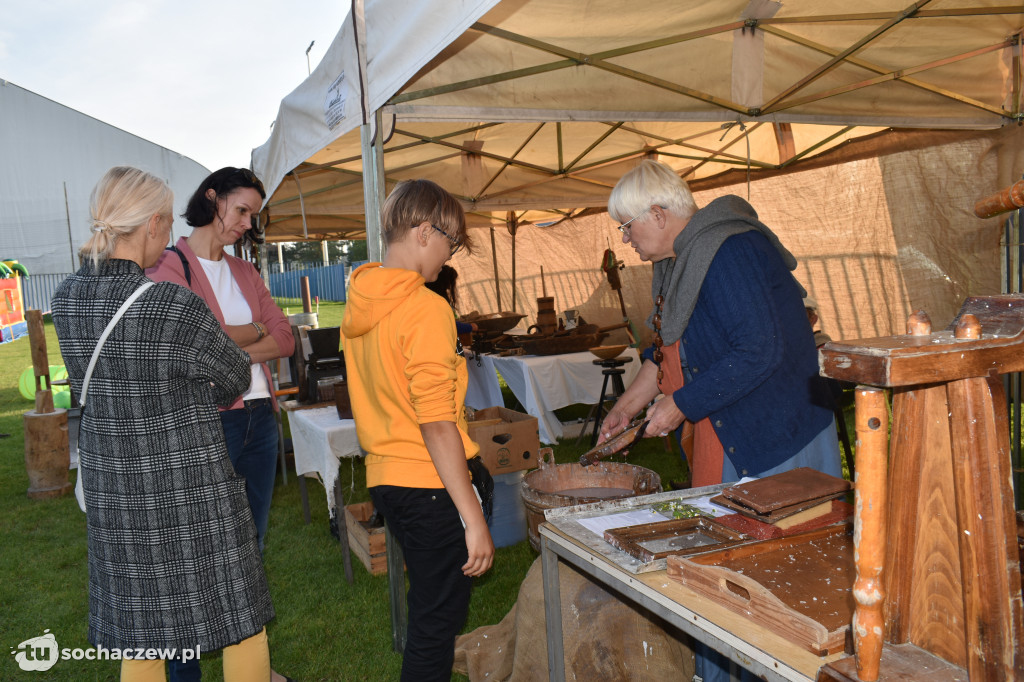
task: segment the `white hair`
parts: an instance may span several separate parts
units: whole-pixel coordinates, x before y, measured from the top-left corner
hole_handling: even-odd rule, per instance
[[[608,203],[608,212],[612,218],[620,222],[624,222],[633,218],[654,205],[660,206],[672,212],[681,218],[687,219],[693,215],[697,209],[694,199],[686,183],[668,166],[659,162],[645,159],[621,178],[611,193]]]

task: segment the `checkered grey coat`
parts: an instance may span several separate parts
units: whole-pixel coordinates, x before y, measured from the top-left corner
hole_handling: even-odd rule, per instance
[[[204,302],[182,286],[160,282],[145,292],[124,315],[105,343],[91,379],[81,424],[79,448],[87,518],[89,581],[89,642],[106,647],[196,647],[213,651],[258,633],[274,615],[242,477],[235,473],[228,457],[217,404],[227,404],[248,387],[251,377],[249,356],[228,338]],[[87,264],[60,285],[52,302],[54,324],[73,389],[79,395],[92,352],[104,328],[124,300],[148,279],[134,261],[108,260],[96,269]]]

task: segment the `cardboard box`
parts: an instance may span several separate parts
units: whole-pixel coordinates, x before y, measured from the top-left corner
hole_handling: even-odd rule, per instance
[[[469,435],[480,447],[479,455],[492,475],[503,474],[537,467],[537,456],[539,448],[538,418],[502,407],[490,407],[476,411],[473,421],[468,422]]]
[[[372,516],[374,509],[372,501],[345,506],[345,518],[350,548],[371,575],[381,575],[387,573],[387,563],[384,527],[368,528],[364,525]]]

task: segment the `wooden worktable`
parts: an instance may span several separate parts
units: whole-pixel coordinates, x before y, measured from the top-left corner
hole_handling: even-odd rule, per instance
[[[769,680],[813,681],[819,668],[826,663],[841,658],[843,653],[821,658],[802,647],[702,596],[669,578],[664,568],[645,572],[632,558],[617,550],[579,523],[580,518],[610,512],[610,502],[548,510],[547,521],[540,526],[545,599],[549,677],[554,682],[561,682],[565,679],[560,600],[557,561],[564,561],[621,595],[625,599],[662,618],[694,638],[708,645],[750,671]],[[664,500],[681,498],[678,490],[618,502],[638,507]],[[689,496],[695,497],[721,490],[726,484],[691,490]]]

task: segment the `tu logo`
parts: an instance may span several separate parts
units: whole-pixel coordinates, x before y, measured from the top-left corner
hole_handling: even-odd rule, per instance
[[[59,651],[56,639],[49,629],[45,629],[43,635],[24,641],[11,651],[22,670],[29,671],[45,671],[50,669],[57,661],[59,657]]]

